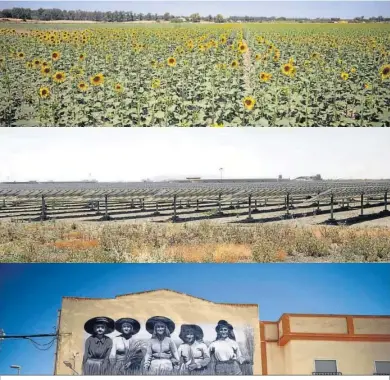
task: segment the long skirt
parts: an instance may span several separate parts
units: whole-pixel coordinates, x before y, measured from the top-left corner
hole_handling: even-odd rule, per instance
[[[183,363],[180,367],[179,373],[181,374],[179,375],[199,375],[197,376],[203,375],[205,374],[207,367],[197,368],[191,371],[187,368],[185,364]],[[197,361],[195,358],[195,363],[197,363]]]
[[[173,366],[171,360],[167,359],[153,359],[150,366],[149,370],[149,374],[158,375],[163,375],[170,374],[173,370]]]
[[[103,375],[104,373],[104,359],[98,359],[88,358],[83,367],[83,375]]]
[[[218,362],[216,363],[215,368],[216,375],[242,375],[242,372],[238,363],[239,362],[232,360],[228,360],[230,361],[222,362]]]
[[[115,363],[113,366],[111,371],[110,371],[112,375],[126,375],[126,371],[124,367],[126,363],[124,355],[123,357],[118,357],[117,355]]]

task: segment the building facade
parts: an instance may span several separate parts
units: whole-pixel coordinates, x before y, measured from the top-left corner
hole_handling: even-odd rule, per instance
[[[262,374],[297,375],[331,373],[346,375],[359,375],[390,374],[390,316],[369,316],[284,314],[277,322],[260,322],[262,353]]]
[[[283,314],[279,320],[274,322],[259,320],[259,306],[254,304],[230,304],[216,303],[169,290],[157,290],[118,296],[112,299],[97,299],[64,297],[59,315],[57,348],[55,366],[55,375],[85,374],[186,374],[195,373],[199,375],[230,374],[255,375],[294,375],[336,373],[346,375],[365,375],[390,372],[390,316],[309,315],[301,314]],[[97,335],[99,323],[103,325],[104,335]],[[131,333],[127,336],[123,326],[127,323]]]

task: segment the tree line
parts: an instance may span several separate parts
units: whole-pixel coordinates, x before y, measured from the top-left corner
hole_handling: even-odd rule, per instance
[[[150,21],[161,21],[180,22],[184,21],[193,22],[207,21],[220,23],[227,22],[258,22],[281,21],[308,22],[336,22],[342,20],[339,18],[314,18],[316,19],[302,18],[268,17],[242,16],[235,16],[224,18],[221,14],[215,15],[201,16],[198,12],[188,16],[175,16],[167,12],[162,15],[149,13],[137,13],[130,11],[109,11],[105,12],[99,11],[67,10],[63,10],[55,8],[51,9],[40,8],[36,10],[18,7],[10,9],[4,9],[0,11],[0,18],[48,21],[62,20],[83,21],[118,22],[122,22],[141,21],[145,20]],[[352,22],[389,22],[390,18],[386,18],[382,16],[366,18],[362,16],[348,21]]]

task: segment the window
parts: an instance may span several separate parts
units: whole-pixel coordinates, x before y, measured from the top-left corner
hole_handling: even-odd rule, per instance
[[[314,375],[341,375],[341,373],[337,372],[337,365],[336,360],[315,360],[315,372],[311,373]]]
[[[375,361],[375,365],[376,373],[374,374],[381,375],[390,375],[390,361]]]

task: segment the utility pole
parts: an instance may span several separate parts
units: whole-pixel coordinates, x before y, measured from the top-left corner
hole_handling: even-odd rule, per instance
[[[220,173],[220,180],[222,184],[223,173],[223,170],[225,169],[221,168],[219,169]]]

